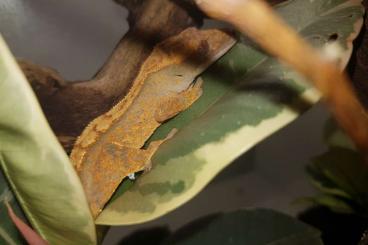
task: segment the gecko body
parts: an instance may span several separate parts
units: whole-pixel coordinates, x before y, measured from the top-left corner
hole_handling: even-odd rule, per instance
[[[77,140],[71,154],[71,159],[79,175],[87,197],[93,216],[97,216],[118,186],[125,177],[130,176],[134,173],[150,168],[150,159],[157,149],[171,134],[165,139],[151,142],[147,148],[143,148],[146,141],[163,122],[173,117],[187,108],[201,96],[202,92],[200,78],[194,83],[195,78],[215,60],[229,49],[236,42],[231,36],[221,30],[200,30],[193,28],[188,28],[176,36],[168,39],[157,45],[144,63],[125,98],[119,102],[111,110],[92,121]]]

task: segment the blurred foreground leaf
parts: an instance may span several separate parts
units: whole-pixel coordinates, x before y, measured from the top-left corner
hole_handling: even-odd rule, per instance
[[[28,220],[41,236],[51,244],[96,244],[96,239],[94,223],[87,204],[81,184],[67,156],[51,130],[29,85],[0,35],[0,37],[0,163],[1,169],[8,181],[6,183],[0,174],[0,184],[2,195],[11,189],[18,201],[18,205],[22,208]],[[13,233],[14,228],[4,212],[3,197],[0,201],[1,222],[0,231],[7,231],[12,240],[17,243],[16,238]],[[17,211],[16,201],[12,200],[12,207]],[[6,187],[8,182],[11,187]]]

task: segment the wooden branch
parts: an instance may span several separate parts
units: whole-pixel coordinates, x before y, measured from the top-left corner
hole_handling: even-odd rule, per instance
[[[290,65],[297,71],[303,75],[313,83],[315,87],[321,91],[332,112],[342,128],[348,133],[356,144],[365,154],[368,153],[368,118],[365,110],[359,102],[356,97],[350,82],[346,75],[341,73],[336,65],[325,59],[281,20],[263,0],[196,0],[197,4],[205,13],[214,18],[222,20],[231,23],[245,34],[249,36],[268,52]]]
[[[148,1],[136,0],[122,0],[117,1],[130,9],[129,17],[130,29],[118,44],[105,64],[91,81],[67,82],[55,71],[49,68],[45,68],[25,61],[20,61],[19,63],[35,91],[45,114],[51,126],[66,150],[70,151],[75,139],[90,121],[109,110],[115,103],[125,95],[130,84],[134,79],[142,64],[152,51],[153,46],[159,42],[182,31],[187,27],[200,24],[200,16],[190,16],[185,8],[170,0],[152,0]]]

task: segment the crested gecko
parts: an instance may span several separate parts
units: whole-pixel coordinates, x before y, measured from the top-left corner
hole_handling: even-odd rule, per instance
[[[188,28],[179,34],[167,39],[155,46],[152,52],[143,64],[127,95],[109,111],[95,119],[87,126],[75,143],[70,158],[82,182],[93,217],[96,218],[124,178],[142,170],[150,169],[150,159],[164,141],[172,136],[172,132],[166,139],[151,142],[147,148],[143,149],[145,142],[163,122],[173,117],[187,108],[201,96],[202,92],[200,78],[193,82],[199,74],[228,50],[236,42],[232,36],[223,31],[214,29],[208,30],[199,30],[195,28]]]

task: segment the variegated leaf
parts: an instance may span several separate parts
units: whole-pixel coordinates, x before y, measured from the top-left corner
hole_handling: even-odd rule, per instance
[[[158,151],[153,160],[153,168],[150,172],[139,177],[130,189],[131,181],[125,181],[97,220],[97,224],[110,224],[115,225],[139,223],[151,220],[167,213],[188,201],[201,191],[217,174],[237,157],[271,134],[283,127],[319,100],[319,94],[305,83],[297,75],[249,44],[248,40],[244,39],[211,68],[203,74],[204,84],[204,94],[191,108],[159,128],[151,140],[162,138],[173,128],[178,128],[179,132]],[[352,50],[352,42],[361,28],[363,11],[360,0],[322,0],[316,1],[294,0],[283,3],[276,7],[280,15],[303,36],[317,47],[322,48],[338,42],[341,46],[338,55],[342,68],[346,65]]]

